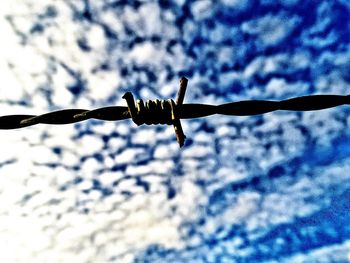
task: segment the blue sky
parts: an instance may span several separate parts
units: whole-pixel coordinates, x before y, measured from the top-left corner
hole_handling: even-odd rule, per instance
[[[312,112],[296,112],[280,111],[257,116],[238,117],[220,116],[181,121],[188,139],[183,149],[179,149],[171,126],[137,126],[130,121],[110,122],[92,120],[62,126],[38,125],[18,130],[1,130],[0,175],[0,242],[2,262],[317,262],[350,262],[349,219],[350,162],[349,107],[342,107]],[[184,103],[200,103],[219,104],[234,101],[259,99],[278,100],[313,94],[349,94],[350,36],[350,7],[347,1],[227,1],[87,1],[64,0],[60,1],[8,0],[0,2],[0,30],[2,34],[0,45],[0,115],[23,114],[39,114],[66,108],[93,109],[106,106],[126,105],[121,96],[128,90],[140,99],[175,98],[181,76],[187,76],[189,82]]]

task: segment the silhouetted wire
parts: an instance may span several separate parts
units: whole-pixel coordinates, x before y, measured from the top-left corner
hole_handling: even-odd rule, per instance
[[[147,100],[145,104],[142,99],[135,102],[132,94],[128,91],[123,97],[127,103],[127,107],[123,106],[115,106],[105,107],[93,110],[77,109],[69,109],[61,110],[40,115],[9,115],[0,117],[0,129],[14,129],[26,127],[38,124],[65,124],[74,123],[90,119],[95,119],[109,121],[116,121],[131,118],[137,125],[148,124],[162,124],[173,125],[179,145],[182,147],[186,137],[183,133],[180,121],[180,119],[187,119],[204,117],[217,114],[236,116],[249,116],[267,113],[279,110],[302,111],[312,111],[330,108],[346,104],[350,104],[350,95],[345,96],[339,95],[314,95],[298,97],[280,101],[256,100],[234,102],[218,105],[196,104],[183,104],[185,94],[187,85],[187,79],[183,77],[180,81],[180,86],[176,101],[170,100]]]

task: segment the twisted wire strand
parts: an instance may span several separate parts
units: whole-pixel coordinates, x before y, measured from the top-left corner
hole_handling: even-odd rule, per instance
[[[26,127],[38,124],[53,124],[53,125],[74,123],[82,121],[89,119],[96,119],[110,121],[114,121],[126,119],[130,118],[129,112],[127,107],[115,106],[105,107],[93,110],[77,109],[68,109],[56,111],[48,113],[41,115],[9,115],[0,117],[0,129],[14,129]]]
[[[176,107],[179,119],[187,119],[204,117],[215,114],[219,114],[237,116],[249,116],[262,114],[278,110],[303,111],[309,111],[320,110],[350,104],[350,97],[338,95],[315,95],[309,96],[299,97],[281,101],[256,100],[248,101],[241,101],[218,105],[198,104],[185,104]],[[75,123],[90,119],[95,119],[109,121],[116,121],[131,118],[128,107],[122,106],[111,106],[93,110],[77,109],[68,109],[56,111],[40,115],[12,115],[0,116],[0,129],[16,129],[30,126],[38,124],[50,124],[54,125]],[[137,125],[165,124],[169,125],[173,123],[172,112],[169,105],[173,105],[168,101],[147,101],[146,107],[141,99],[139,100],[136,121]]]
[[[279,110],[302,111],[311,111],[325,109],[350,104],[350,95],[314,95],[298,97],[280,101],[259,100],[241,101],[228,103],[219,105],[197,104],[182,104],[186,90],[187,82],[187,78],[182,78],[180,82],[180,87],[176,102],[173,100],[147,100],[145,104],[142,100],[134,101],[132,93],[128,92],[123,96],[127,103],[127,107],[123,106],[115,106],[105,107],[93,110],[79,109],[68,109],[56,111],[40,115],[9,115],[0,117],[0,129],[16,129],[30,126],[38,124],[67,124],[74,123],[90,119],[95,119],[109,121],[116,121],[131,118],[138,125],[147,124],[145,125],[160,124],[173,125],[180,148],[184,145],[185,136],[182,130],[180,119],[200,118],[215,114],[219,114],[235,116],[248,116],[262,114]]]
[[[311,95],[309,96],[303,96],[280,101],[260,100],[241,101],[228,103],[219,105],[191,104],[183,104],[178,110],[179,118],[184,119],[203,117],[214,114],[218,114],[236,116],[250,116],[262,114],[278,110],[301,111],[313,111],[331,108],[343,105],[350,105],[350,95],[345,96],[341,95]]]

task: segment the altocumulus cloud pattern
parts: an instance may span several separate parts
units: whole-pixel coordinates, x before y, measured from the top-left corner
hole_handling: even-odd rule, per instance
[[[0,262],[350,262],[350,256],[350,131],[349,106],[335,108],[312,112],[278,111],[262,115],[241,117],[219,116],[182,121],[183,128],[191,135],[184,148],[179,149],[171,126],[137,126],[130,121],[108,122],[93,120],[62,126],[38,125],[18,130],[1,131],[0,174]],[[175,98],[180,77],[185,75],[189,81],[185,102],[215,104],[254,99],[279,100],[314,94],[350,95],[350,4],[347,0],[329,1],[268,0],[216,1],[99,1],[77,0],[37,1],[6,0],[0,2],[0,77],[0,115],[23,114],[34,115],[67,108],[91,109],[111,105],[126,105],[121,96],[128,91],[143,99]]]

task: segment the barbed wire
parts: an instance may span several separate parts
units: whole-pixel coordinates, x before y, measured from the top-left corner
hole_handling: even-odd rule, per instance
[[[303,111],[312,111],[330,108],[346,104],[350,104],[350,95],[314,95],[298,97],[280,101],[259,100],[241,101],[228,103],[219,105],[197,104],[183,104],[188,81],[184,76],[180,81],[180,87],[175,101],[171,99],[167,100],[147,100],[145,104],[142,99],[135,102],[132,93],[128,92],[122,97],[126,100],[127,106],[115,106],[105,107],[93,110],[79,109],[66,109],[52,112],[41,115],[9,115],[0,117],[0,129],[15,129],[22,128],[38,124],[67,124],[74,123],[90,119],[95,119],[109,121],[117,121],[131,118],[135,124],[140,125],[145,124],[150,125],[165,124],[174,126],[176,137],[180,147],[184,145],[185,137],[181,125],[180,119],[187,119],[204,117],[217,114],[236,116],[249,116],[262,114],[278,110]]]

